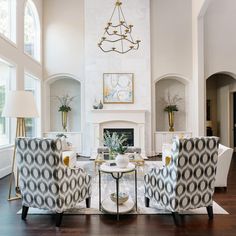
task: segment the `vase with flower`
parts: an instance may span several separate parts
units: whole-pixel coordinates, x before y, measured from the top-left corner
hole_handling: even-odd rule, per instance
[[[124,134],[120,135],[115,132],[111,133],[108,131],[107,130],[104,134],[103,142],[104,146],[108,147],[109,149],[109,158],[110,160],[114,160],[117,154],[117,150],[119,149],[120,145],[124,145],[124,144],[127,140],[127,139]]]
[[[73,101],[76,96],[72,96],[72,97],[67,94],[65,95],[64,95],[60,97],[61,96],[56,96],[56,97],[60,103],[60,105],[58,111],[61,112],[62,127],[64,132],[67,132],[68,115],[68,112],[72,110],[70,105],[72,101]]]
[[[175,112],[179,111],[178,107],[179,103],[183,100],[177,95],[173,95],[175,96],[171,97],[169,91],[168,92],[167,99],[163,98],[162,100],[164,104],[164,112],[167,112],[168,114],[169,131],[172,132],[174,131],[174,112]]]

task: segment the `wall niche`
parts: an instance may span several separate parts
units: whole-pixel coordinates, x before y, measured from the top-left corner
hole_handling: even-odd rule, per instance
[[[183,99],[179,102],[178,107],[179,111],[175,112],[174,123],[174,127],[175,131],[186,131],[186,84],[181,81],[178,77],[166,77],[156,82],[155,87],[155,99],[156,121],[156,131],[168,131],[169,129],[168,120],[168,116],[167,112],[164,112],[164,108],[165,106],[163,100],[163,99],[167,100],[169,94],[172,99],[175,95],[179,95],[178,96]]]
[[[74,79],[70,77],[57,77],[59,78],[54,78],[52,82],[51,80],[48,87],[49,98],[50,116],[50,126],[49,131],[52,132],[62,132],[61,112],[58,112],[58,108],[60,107],[60,103],[58,99],[55,97],[57,96],[61,97],[67,94],[72,97],[76,96],[70,104],[71,109],[72,109],[68,114],[68,124],[67,128],[68,132],[80,132],[81,130],[81,85],[79,81]]]

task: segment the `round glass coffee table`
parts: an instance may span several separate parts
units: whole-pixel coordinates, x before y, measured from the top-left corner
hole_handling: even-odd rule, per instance
[[[98,170],[99,174],[99,210],[105,212],[109,214],[116,214],[117,216],[117,220],[119,220],[119,215],[121,214],[125,214],[131,211],[135,208],[137,212],[137,171],[135,165],[131,163],[130,162],[126,168],[120,168],[116,166],[114,162],[106,162],[101,165]],[[134,186],[135,198],[133,201],[130,196],[129,196],[127,201],[121,204],[119,204],[120,199],[119,186],[119,181],[123,176],[123,175],[129,173],[134,173],[134,178],[135,182]],[[102,187],[101,174],[103,173],[109,174],[115,179],[116,183],[116,192],[115,192],[113,197],[115,197],[116,202],[112,201],[110,196],[105,197],[102,201],[101,196]]]

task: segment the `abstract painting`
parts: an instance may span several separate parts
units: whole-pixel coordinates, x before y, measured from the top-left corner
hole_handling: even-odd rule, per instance
[[[106,104],[119,104],[130,103],[134,103],[134,94],[133,87],[134,89],[133,78],[133,73],[104,73],[103,78],[103,103]]]

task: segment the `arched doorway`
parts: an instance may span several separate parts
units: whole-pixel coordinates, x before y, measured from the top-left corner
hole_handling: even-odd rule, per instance
[[[233,147],[236,146],[236,130],[234,127],[234,123],[236,123],[236,116],[234,115],[236,112],[236,82],[235,78],[236,78],[233,74],[225,72],[221,72],[212,75],[206,79],[206,116],[205,114],[206,121],[205,123],[206,133],[207,136],[216,136],[220,137],[220,142],[225,145]]]

